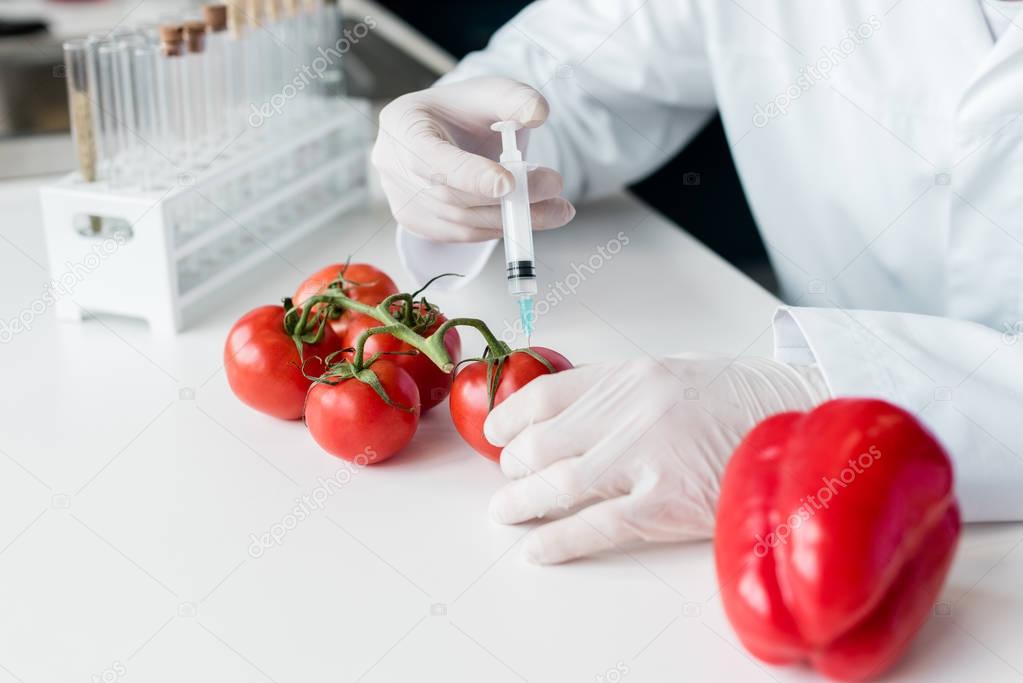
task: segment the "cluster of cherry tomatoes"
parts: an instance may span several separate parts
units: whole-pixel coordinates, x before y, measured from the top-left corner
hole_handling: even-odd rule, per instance
[[[558,352],[540,347],[513,350],[495,338],[480,320],[461,318],[449,321],[434,305],[414,294],[401,294],[389,275],[369,264],[331,264],[308,277],[282,305],[261,306],[245,314],[230,329],[224,348],[224,365],[230,388],[241,401],[260,412],[285,420],[303,419],[315,441],[327,452],[347,460],[368,464],[382,462],[402,450],[415,434],[421,415],[448,398],[451,415],[458,432],[476,451],[497,462],[502,450],[486,441],[482,427],[491,409],[535,377],[572,368],[571,363]],[[461,340],[457,326],[471,326],[481,333],[488,346],[482,357],[463,361]]]

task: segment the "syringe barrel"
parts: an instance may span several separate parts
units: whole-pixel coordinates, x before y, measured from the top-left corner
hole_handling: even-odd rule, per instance
[[[530,211],[526,162],[503,162],[503,166],[512,173],[515,182],[514,189],[502,198],[501,204],[502,212],[504,242],[509,290],[512,294],[535,294],[537,290]]]
[[[537,281],[535,275],[527,277],[509,277],[507,281],[509,293],[514,296],[519,297],[526,295],[533,296],[537,294],[538,290]]]

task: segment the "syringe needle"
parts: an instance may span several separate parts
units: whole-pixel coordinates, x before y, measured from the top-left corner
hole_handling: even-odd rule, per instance
[[[531,346],[531,339],[534,327],[534,307],[533,296],[525,295],[519,298],[520,318],[525,333],[527,337],[527,346]]]

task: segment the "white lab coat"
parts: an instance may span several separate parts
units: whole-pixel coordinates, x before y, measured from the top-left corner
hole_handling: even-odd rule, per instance
[[[486,50],[467,57],[447,79],[499,73],[539,88],[552,105],[550,121],[531,135],[528,159],[561,171],[569,198],[600,195],[643,177],[674,155],[717,109],[721,114],[744,189],[782,285],[786,306],[775,317],[776,357],[793,363],[818,363],[834,395],[879,396],[911,409],[931,427],[954,458],[963,513],[967,520],[1023,519],[1023,47],[1023,30],[1013,25],[995,42],[977,0],[830,0],[544,0],[531,5],[497,33]],[[446,270],[477,273],[494,245],[437,245],[400,233],[398,243],[407,267],[421,275]]]

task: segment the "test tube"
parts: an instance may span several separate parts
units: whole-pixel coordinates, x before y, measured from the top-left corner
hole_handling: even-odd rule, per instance
[[[265,25],[267,21],[266,10],[267,6],[264,0],[249,0],[248,6],[252,68],[255,72],[254,90],[257,94],[255,99],[250,105],[255,117],[259,118],[258,137],[263,140],[272,139],[278,136],[282,129],[281,110],[273,108],[281,103],[275,95],[277,87],[274,67],[280,62],[276,51],[277,47],[272,35]],[[254,190],[258,193],[266,192],[279,184],[284,170],[279,163],[266,166],[263,172],[255,174],[256,183]]]
[[[206,47],[207,72],[206,85],[206,101],[207,127],[212,154],[215,156],[229,151],[228,122],[228,103],[230,99],[229,92],[231,85],[226,53],[227,27],[227,6],[220,4],[203,6],[203,17],[207,32]]]
[[[94,182],[96,178],[97,155],[92,100],[95,96],[93,89],[93,82],[89,77],[90,48],[86,40],[79,39],[64,43],[63,47],[72,134],[80,173],[84,182]]]
[[[279,133],[287,128],[293,115],[294,93],[286,86],[292,78],[287,69],[287,61],[290,50],[287,45],[286,27],[284,23],[284,13],[281,0],[265,0],[266,20],[263,31],[266,38],[265,48],[266,68],[268,76],[268,91],[267,98],[274,106],[274,130]]]
[[[100,135],[99,139],[102,152],[101,176],[109,182],[111,186],[122,186],[129,175],[126,166],[127,139],[124,124],[124,97],[120,67],[122,49],[115,43],[105,41],[94,43],[95,55],[95,80],[99,86],[97,108]]]
[[[158,74],[159,54],[158,48],[147,41],[141,41],[135,45],[133,55],[133,91],[136,102],[137,131],[141,143],[139,156],[140,176],[143,189],[150,190],[160,186],[163,176],[164,159],[162,150],[166,148],[166,132],[164,122],[164,111],[161,107],[159,90],[161,81]]]
[[[282,46],[284,27],[282,23],[283,14],[280,0],[264,0],[264,15],[265,19],[263,29],[267,39],[266,68],[269,81],[271,95],[279,94],[286,80],[284,58]]]
[[[309,0],[302,0],[301,17],[303,52],[303,64],[310,67],[313,77],[307,88],[307,101],[306,114],[314,119],[318,113],[321,98],[319,90],[323,86],[319,80],[320,74],[318,70],[322,62],[323,57],[318,50],[320,46],[320,28],[317,16],[318,4]]]
[[[229,101],[226,114],[228,121],[228,134],[243,149],[254,136],[243,134],[248,124],[247,119],[251,115],[248,107],[247,68],[245,59],[247,51],[245,29],[246,24],[242,7],[242,0],[227,0],[227,33],[225,43],[225,60],[228,73],[229,87],[228,91]]]
[[[249,130],[253,140],[259,142],[266,139],[269,122],[261,111],[266,91],[265,74],[262,70],[261,57],[263,47],[262,22],[262,0],[235,0],[244,3],[244,8],[241,13],[244,18],[244,37],[241,43],[242,59],[244,66],[244,95],[241,126]]]
[[[315,26],[311,19],[311,10],[304,0],[287,0],[290,13],[294,16],[296,29],[300,67],[304,65],[311,65],[314,58]],[[308,89],[310,95],[316,84],[311,84]]]
[[[298,0],[285,0],[282,15],[282,28],[281,33],[283,45],[282,52],[284,83],[293,82],[298,83],[297,77],[304,66],[303,62],[306,56],[306,46],[303,42],[302,24]],[[307,98],[309,83],[302,80],[301,87],[295,86],[295,96],[289,106],[289,112],[293,122],[300,120],[308,113]]]
[[[200,168],[207,166],[212,156],[210,152],[211,147],[208,143],[206,105],[206,69],[205,48],[206,24],[200,21],[187,21],[183,26],[186,49],[183,88],[186,119],[186,137],[189,163]]]
[[[189,149],[188,156],[191,165],[198,170],[208,168],[217,151],[211,141],[208,125],[210,118],[207,112],[210,106],[208,94],[209,67],[206,50],[207,24],[202,21],[187,21],[183,25],[186,49],[183,90],[186,113],[186,138]],[[214,208],[206,198],[196,193],[191,199],[191,222],[189,230],[200,232],[214,221]]]
[[[345,86],[343,74],[342,54],[339,45],[343,19],[340,7],[336,0],[325,0],[322,11],[323,19],[322,25],[323,29],[322,48],[331,57],[328,61],[328,67],[321,77],[323,96],[329,99],[342,97],[345,93]]]
[[[262,0],[246,0],[245,14],[246,20],[246,34],[244,59],[246,66],[246,110],[253,113],[249,118],[257,117],[260,123],[254,130],[256,139],[262,139],[267,136],[272,117],[262,116],[259,112],[268,98],[267,74],[263,68],[265,36],[262,29]]]
[[[146,46],[148,42],[144,35],[136,31],[126,31],[116,40],[117,56],[117,70],[120,80],[119,91],[122,97],[122,110],[125,146],[126,146],[125,167],[128,174],[126,182],[130,184],[146,184],[150,161],[149,154],[152,150],[152,133],[147,127],[150,121],[149,112],[145,109],[147,102],[147,96],[140,93],[140,87],[144,92],[151,84],[138,73],[140,66],[137,62],[135,54],[136,48]]]
[[[317,58],[326,59],[321,52],[329,55],[330,44],[326,35],[326,19],[322,0],[304,0],[306,19],[308,47],[307,64],[317,63]],[[317,73],[317,79],[312,88],[314,95],[311,102],[311,114],[316,114],[322,112],[324,103],[323,96],[323,73]]]
[[[267,47],[270,60],[268,67],[272,76],[272,87],[269,102],[273,111],[272,133],[284,134],[293,129],[301,105],[299,101],[300,90],[294,81],[295,65],[300,58],[301,50],[295,43],[297,32],[293,6],[287,4],[282,0],[266,0],[267,23],[263,31],[268,35]],[[280,158],[280,162],[273,167],[272,174],[278,183],[288,182],[296,176],[296,165],[292,154]]]
[[[168,24],[160,27],[160,32],[163,72],[165,79],[166,106],[165,110],[169,145],[169,156],[175,164],[187,164],[187,131],[184,86],[184,27],[176,24]]]
[[[152,46],[152,100],[155,106],[154,123],[157,128],[153,143],[161,185],[171,179],[176,171],[175,164],[177,150],[174,125],[176,101],[172,99],[170,65],[166,56],[163,52],[162,44],[158,41]]]

